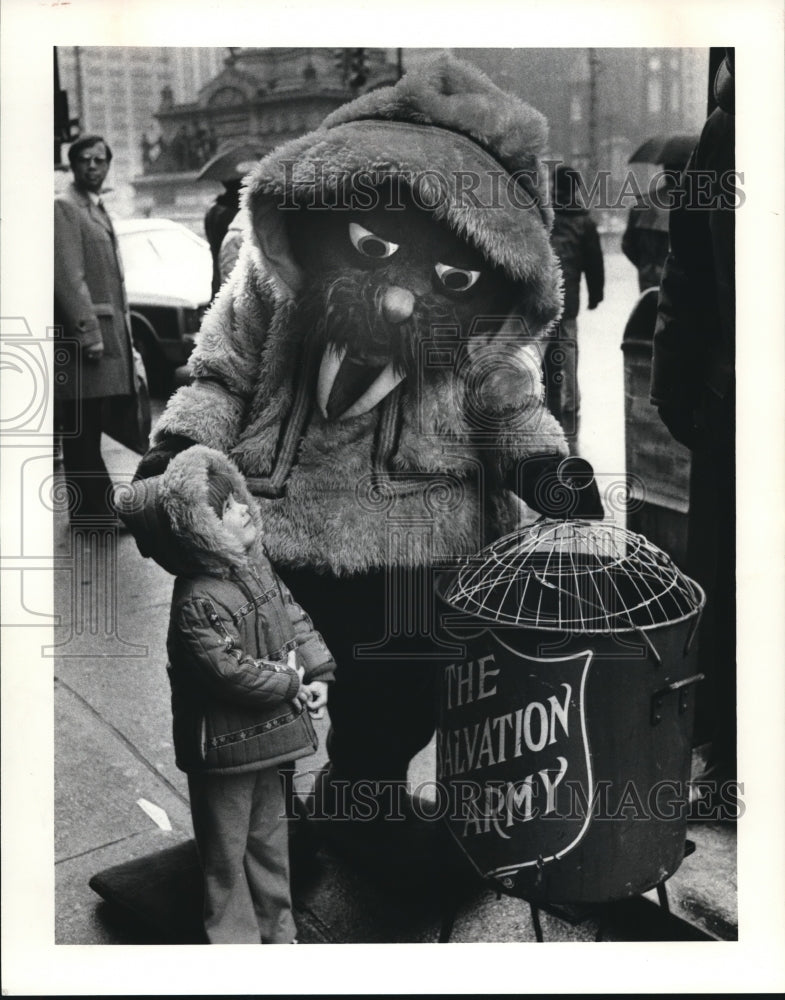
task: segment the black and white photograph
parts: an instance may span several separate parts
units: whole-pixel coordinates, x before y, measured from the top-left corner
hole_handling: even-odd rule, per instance
[[[6,6],[2,98],[2,425],[3,857],[4,993],[83,993],[772,992],[785,987],[783,831],[783,241],[783,27],[777,3],[725,4],[565,4],[558,18],[541,4],[403,7],[392,21],[351,5],[327,9],[133,0],[113,11],[90,2]],[[298,944],[298,952],[208,947]]]

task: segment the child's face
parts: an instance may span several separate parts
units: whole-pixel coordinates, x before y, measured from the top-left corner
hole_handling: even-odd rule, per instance
[[[230,494],[223,507],[222,523],[227,530],[238,539],[245,549],[249,548],[256,538],[257,531],[247,505],[240,502],[235,498],[234,494]]]

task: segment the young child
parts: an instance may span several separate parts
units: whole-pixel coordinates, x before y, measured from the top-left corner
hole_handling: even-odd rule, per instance
[[[290,896],[287,827],[282,781],[278,765],[314,751],[316,738],[305,733],[303,710],[320,717],[335,664],[322,639],[274,571],[264,551],[259,510],[236,466],[221,453],[196,445],[176,457],[160,477],[136,482],[117,504],[118,512],[135,536],[140,551],[176,576],[167,643],[176,763],[187,774],[194,831],[204,877],[204,926],[209,943],[293,943],[295,935]]]

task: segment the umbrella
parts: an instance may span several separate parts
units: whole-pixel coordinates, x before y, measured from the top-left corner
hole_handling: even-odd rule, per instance
[[[699,136],[681,134],[670,136],[655,136],[648,139],[630,156],[628,162],[644,162],[679,167],[685,166],[693,149],[697,144]]]
[[[214,180],[223,181],[239,180],[245,176],[268,151],[259,141],[246,141],[224,149],[215,154],[203,167],[198,175],[198,180]]]

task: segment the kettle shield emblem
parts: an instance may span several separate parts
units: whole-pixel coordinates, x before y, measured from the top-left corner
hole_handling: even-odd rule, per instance
[[[585,690],[593,653],[589,650],[565,656],[532,656],[510,647],[499,634],[494,634],[486,656],[444,668],[440,699],[440,726],[437,739],[437,774],[448,803],[447,826],[455,840],[481,875],[505,882],[523,868],[547,865],[574,850],[590,826],[594,784],[585,709]]]

